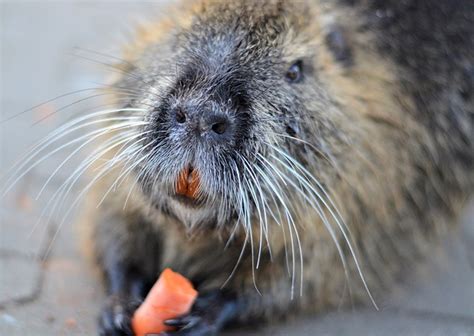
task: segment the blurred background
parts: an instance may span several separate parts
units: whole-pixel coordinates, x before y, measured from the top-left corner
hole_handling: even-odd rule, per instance
[[[106,83],[110,70],[96,62],[112,61],[89,51],[94,51],[120,57],[120,47],[132,36],[135,23],[167,14],[163,11],[165,1],[0,1],[0,120],[7,120],[0,123],[0,179],[19,168],[15,165],[34,143],[63,123],[86,111],[90,112],[103,103],[102,97],[93,97],[93,89]],[[0,335],[95,335],[95,323],[103,295],[103,289],[94,272],[80,252],[77,228],[73,224],[76,213],[72,211],[66,216],[52,216],[52,220],[40,220],[49,218],[48,203],[80,161],[81,155],[72,158],[48,183],[37,200],[38,194],[51,174],[68,155],[70,148],[44,160],[19,179],[0,201]],[[332,313],[314,318],[304,318],[258,331],[243,330],[232,334],[275,335],[474,335],[474,207],[471,203],[466,210],[459,229],[446,239],[442,248],[435,252],[430,260],[382,302],[380,313],[371,308]],[[70,194],[77,194],[82,190],[79,182]],[[58,99],[51,99],[69,93]]]

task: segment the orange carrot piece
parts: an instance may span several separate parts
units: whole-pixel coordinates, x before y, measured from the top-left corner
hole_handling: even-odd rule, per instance
[[[163,324],[163,321],[174,318],[189,312],[198,294],[198,293],[193,287],[190,281],[181,275],[172,271],[171,269],[167,268],[162,273],[142,304],[135,313],[132,319],[132,326],[136,336],[143,336],[147,334],[156,334],[165,331],[174,329]]]

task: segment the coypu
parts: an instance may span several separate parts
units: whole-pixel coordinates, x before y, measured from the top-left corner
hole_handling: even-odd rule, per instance
[[[92,224],[94,253],[105,277],[108,295],[98,326],[102,335],[130,335],[130,317],[164,267],[169,267],[191,279],[201,294],[190,314],[167,322],[179,329],[170,335],[214,335],[227,325],[271,320],[299,313],[319,312],[349,302],[372,303],[414,264],[423,258],[449,228],[472,191],[474,182],[474,5],[469,0],[336,0],[332,1],[248,0],[239,1],[195,0],[176,5],[163,20],[144,25],[124,51],[124,60],[115,65],[119,73],[109,90],[116,93],[116,109],[108,114],[117,118],[109,122],[114,132],[96,153],[108,159],[93,181],[86,221]]]

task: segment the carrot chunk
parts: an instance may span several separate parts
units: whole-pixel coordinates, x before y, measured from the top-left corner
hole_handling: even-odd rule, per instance
[[[163,324],[164,321],[185,314],[189,312],[198,294],[198,293],[193,287],[190,281],[181,275],[172,271],[171,269],[167,268],[162,273],[142,304],[135,313],[132,319],[132,326],[136,336],[143,336],[147,334],[156,334],[165,331],[174,329]]]

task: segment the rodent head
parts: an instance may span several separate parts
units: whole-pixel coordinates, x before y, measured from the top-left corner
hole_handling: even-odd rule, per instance
[[[205,6],[192,16],[191,24],[185,29],[178,30],[156,43],[149,44],[132,63],[130,74],[123,77],[117,86],[134,89],[137,93],[127,106],[144,108],[148,124],[144,127],[146,148],[141,155],[149,155],[138,165],[136,170],[145,194],[151,202],[191,225],[206,221],[213,225],[228,223],[230,218],[262,216],[263,207],[289,202],[282,190],[299,183],[287,170],[304,175],[305,166],[314,166],[324,160],[325,146],[337,135],[332,117],[339,112],[318,78],[315,60],[317,50],[310,8],[302,3],[295,4],[277,1],[261,3],[244,1],[234,4],[224,2]],[[192,195],[180,195],[177,191],[184,170],[186,179],[198,175],[198,191]]]

